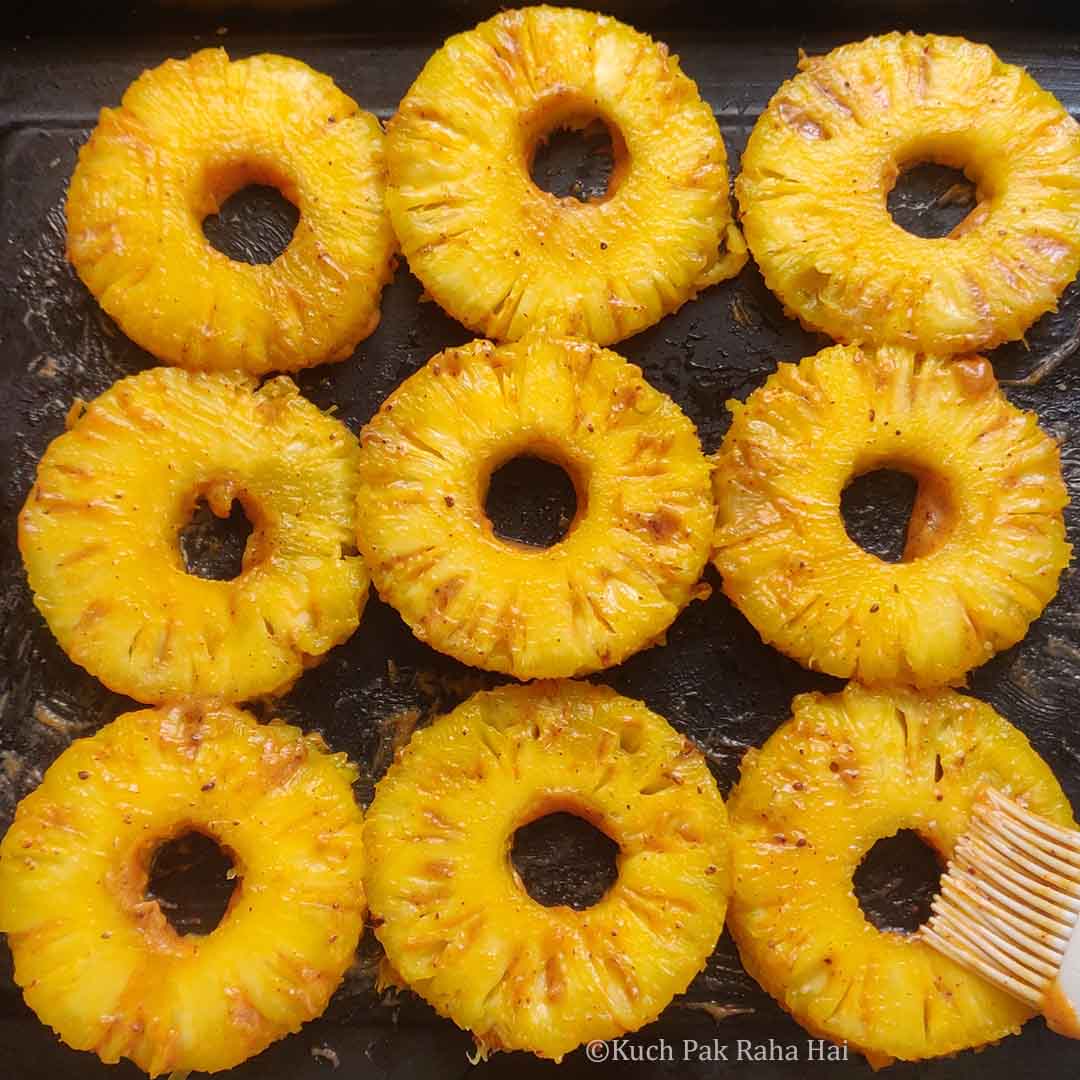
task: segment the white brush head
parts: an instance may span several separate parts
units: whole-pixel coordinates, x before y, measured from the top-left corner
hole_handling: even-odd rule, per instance
[[[1077,929],[1080,912],[1080,833],[1062,828],[990,788],[975,805],[969,832],[959,841],[932,906],[933,914],[918,935],[928,944],[1043,1013],[1052,1029],[1080,1039],[1080,933]]]
[[[1058,977],[1044,996],[1042,1011],[1050,1027],[1062,1034],[1080,1039],[1080,933],[1074,925],[1062,962]]]

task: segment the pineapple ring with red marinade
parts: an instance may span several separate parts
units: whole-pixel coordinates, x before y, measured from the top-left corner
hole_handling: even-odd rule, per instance
[[[542,5],[501,12],[470,31],[453,36],[430,58],[387,128],[388,209],[404,255],[427,291],[447,312],[477,334],[502,341],[515,340],[537,327],[610,345],[652,325],[709,286],[736,275],[747,260],[746,247],[732,217],[725,145],[713,112],[664,45],[607,15]],[[586,202],[541,190],[529,176],[537,146],[556,129],[582,130],[600,120],[611,134],[614,161],[607,192]]]
[[[120,108],[103,110],[97,126],[79,155],[66,203],[68,257],[87,287],[131,339],[164,362],[192,369],[289,371],[344,358],[378,326],[380,293],[392,274],[395,242],[384,204],[383,134],[378,122],[324,76],[296,59],[264,54],[231,62],[223,49],[214,47],[146,71],[126,90]],[[232,194],[251,183],[276,187],[300,212],[299,222],[287,247],[272,263],[252,265],[233,260],[209,244],[200,224]]]
[[[1074,828],[1068,801],[1051,770],[1020,731],[984,703],[947,689],[922,694],[902,687],[873,691],[852,682],[839,694],[804,693],[793,700],[792,715],[760,748],[746,751],[739,780],[728,799],[735,883],[727,922],[745,968],[808,1032],[860,1051],[876,1069],[896,1059],[920,1060],[983,1046],[1017,1032],[1034,1011],[910,934],[879,930],[866,918],[853,889],[853,874],[876,842],[901,830],[914,830],[945,864],[968,825],[974,802],[987,785],[1003,790],[1063,827]]]
[[[287,690],[304,669],[356,630],[370,582],[362,559],[354,552],[358,449],[353,433],[301,396],[290,379],[282,375],[257,387],[254,377],[240,373],[196,373],[177,368],[154,368],[121,380],[94,401],[72,408],[67,430],[48,446],[19,519],[19,545],[36,605],[67,655],[113,690],[149,704],[202,695],[238,702]],[[179,538],[200,499],[223,519],[238,500],[252,526],[238,577],[214,581],[188,572]]]
[[[124,714],[91,736],[73,742],[48,769],[40,786],[20,802],[0,848],[0,922],[14,957],[15,977],[29,1007],[71,1047],[95,1053],[107,1064],[126,1056],[151,1075],[230,1069],[321,1014],[354,957],[364,918],[362,818],[351,788],[358,772],[343,753],[330,754],[320,737],[281,723],[262,724],[233,706],[190,704]],[[222,920],[209,934],[177,933],[147,889],[155,852],[162,844],[192,832],[210,837],[232,858],[236,884]]]
[[[735,187],[747,242],[768,286],[803,324],[841,342],[902,345],[935,354],[972,352],[1019,338],[1040,315],[1055,308],[1058,297],[1080,269],[1080,126],[1054,97],[1021,68],[1002,62],[990,47],[955,37],[893,33],[838,47],[826,55],[799,59],[800,73],[780,87],[751,132]],[[905,230],[891,218],[886,199],[904,168],[930,162],[962,169],[976,185],[978,204],[947,237],[920,237]]]
[[[730,855],[726,809],[703,755],[647,706],[599,685],[568,681],[511,685],[478,694],[413,736],[379,784],[365,820],[365,885],[377,936],[385,949],[392,981],[404,983],[473,1036],[481,1057],[494,1050],[524,1050],[557,1061],[583,1043],[614,1038],[654,1020],[703,968],[722,930],[730,887]],[[529,895],[509,857],[515,830],[557,811],[581,817],[619,844],[617,880],[597,903],[582,910],[540,904]]]
[[[796,364],[784,364],[744,403],[728,402],[734,419],[717,456],[714,486],[718,510],[713,559],[723,578],[724,590],[767,642],[811,669],[869,684],[942,685],[961,681],[967,671],[1019,641],[1055,594],[1070,555],[1062,512],[1068,501],[1057,442],[1040,429],[1036,415],[1013,407],[1000,391],[989,362],[979,357],[931,358],[897,347],[833,346]],[[855,477],[881,469],[897,469],[915,477],[919,486],[901,562],[888,562],[863,549],[849,535],[840,509],[843,490]]]
[[[688,602],[708,593],[700,578],[708,559],[714,517],[709,464],[692,423],[672,400],[649,385],[636,366],[590,342],[536,336],[500,346],[481,340],[439,354],[395,390],[361,433],[357,542],[381,597],[395,607],[419,639],[467,664],[527,679],[574,676],[608,667],[657,642]],[[564,538],[548,548],[501,539],[484,511],[492,472],[522,455],[544,458],[567,471],[577,491],[577,511]]]

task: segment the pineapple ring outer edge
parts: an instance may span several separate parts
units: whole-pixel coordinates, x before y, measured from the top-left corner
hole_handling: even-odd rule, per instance
[[[1068,501],[1057,443],[1040,429],[1036,416],[1012,406],[1001,393],[989,363],[980,357],[928,358],[899,347],[832,346],[796,364],[784,364],[744,403],[730,402],[734,420],[715,459],[714,488],[718,510],[712,557],[728,595],[767,642],[811,669],[873,685],[908,684],[926,687],[959,682],[967,671],[1022,639],[1032,621],[1052,599],[1070,556],[1062,512]],[[848,536],[840,509],[842,490],[855,476],[882,468],[900,468],[920,481],[903,561],[887,563],[861,548]]]
[[[705,593],[699,579],[708,559],[714,517],[710,472],[693,424],[672,400],[649,385],[638,368],[616,354],[588,342],[535,335],[500,347],[483,339],[439,354],[393,392],[361,434],[357,542],[381,597],[400,613],[418,638],[465,663],[524,679],[573,676],[607,667],[658,641],[685,605]],[[483,508],[492,468],[521,453],[538,454],[567,468],[578,492],[578,512],[566,537],[549,548],[532,548],[497,538]]]
[[[362,557],[354,552],[358,442],[346,426],[302,397],[291,380],[282,375],[256,388],[254,378],[240,373],[197,373],[162,366],[122,379],[92,402],[73,408],[68,430],[48,446],[19,517],[19,545],[35,603],[66,654],[113,690],[150,704],[197,696],[239,701],[286,691],[304,670],[357,629],[370,583]],[[188,574],[177,539],[201,496],[219,516],[227,516],[234,498],[242,503],[253,525],[239,576],[227,582]]]
[[[330,754],[320,737],[281,723],[262,724],[231,706],[190,704],[124,714],[94,735],[72,743],[48,769],[40,786],[22,801],[0,847],[0,928],[6,932],[26,1002],[70,1047],[94,1052],[109,1064],[127,1056],[149,1074],[229,1069],[322,1013],[354,956],[364,917],[362,818],[351,789],[358,770],[341,754]],[[179,935],[169,925],[157,901],[145,898],[151,857],[158,844],[192,827],[214,838],[234,858],[239,880],[221,923],[208,935]]]
[[[610,17],[573,9],[540,5],[501,13],[469,31],[453,36],[429,59],[387,127],[388,209],[404,255],[429,295],[452,316],[479,335],[502,341],[515,340],[539,328],[611,345],[652,325],[714,283],[737,274],[747,259],[745,245],[733,221],[725,145],[714,114],[664,45]],[[541,191],[529,176],[535,144],[556,127],[580,127],[586,119],[601,119],[612,133],[615,163],[607,194],[586,203]]]
[[[255,374],[294,370],[347,357],[378,326],[381,289],[392,277],[396,244],[384,205],[385,167],[381,126],[328,78],[295,59],[265,54],[231,62],[223,49],[205,49],[184,60],[170,60],[142,74],[126,91],[120,108],[102,110],[98,125],[80,151],[66,203],[68,257],[86,286],[130,338],[164,362],[193,369],[244,370]],[[285,251],[270,264],[250,265],[235,261],[210,246],[201,224],[230,194],[252,182],[275,186],[300,210],[299,222]]]
[[[824,56],[800,58],[800,73],[781,86],[751,132],[735,187],[747,243],[769,287],[804,325],[842,342],[903,345],[931,353],[964,353],[1020,338],[1037,317],[1056,308],[1057,298],[1080,270],[1080,125],[1021,68],[1003,63],[989,47],[953,37],[893,33],[840,47]],[[886,197],[904,167],[930,161],[966,170],[978,186],[980,203],[948,237],[923,239],[905,231],[889,215]]]
[[[581,1043],[620,1035],[654,1019],[703,967],[722,929],[730,885],[727,813],[709,768],[699,750],[641,703],[590,683],[562,681],[503,687],[476,695],[414,736],[379,784],[365,820],[365,883],[377,935],[386,950],[388,978],[401,980],[474,1037],[480,1052],[520,1049],[558,1060]],[[557,810],[580,814],[620,844],[618,879],[598,903],[579,912],[565,906],[544,907],[529,896],[509,859],[514,832],[531,820]]]
[[[876,1068],[897,1059],[920,1060],[982,1046],[1016,1032],[1035,1012],[910,935],[876,929],[865,917],[853,891],[852,874],[875,842],[902,829],[915,829],[945,863],[966,828],[975,799],[986,786],[999,787],[1059,824],[1074,829],[1069,803],[1051,770],[1021,732],[982,701],[946,689],[921,694],[905,688],[873,690],[851,683],[839,694],[808,693],[794,698],[792,715],[759,749],[749,749],[741,765],[741,777],[728,799],[735,875],[728,924],[745,968],[808,1032],[860,1050]]]

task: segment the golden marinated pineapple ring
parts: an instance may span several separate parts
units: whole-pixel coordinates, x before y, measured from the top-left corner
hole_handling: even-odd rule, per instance
[[[513,341],[537,326],[610,344],[648,327],[710,285],[736,274],[747,259],[745,245],[731,217],[725,147],[713,114],[666,47],[610,17],[569,9],[540,6],[504,12],[466,33],[453,36],[428,62],[388,126],[388,208],[399,240],[412,270],[443,309],[481,336]],[[607,194],[586,203],[541,191],[529,178],[536,146],[558,128],[578,129],[600,119],[611,131],[615,160]]]
[[[914,830],[945,862],[967,827],[975,797],[987,785],[1009,792],[1031,809],[1073,829],[1069,804],[1053,774],[1022,734],[986,704],[945,689],[926,694],[902,689],[875,692],[851,683],[841,694],[801,694],[793,702],[793,716],[758,749],[749,750],[742,763],[740,780],[729,798],[735,880],[728,923],[747,971],[803,1026],[814,1034],[861,1050],[876,1067],[895,1059],[916,1060],[981,1046],[1016,1032],[1033,1011],[908,934],[878,931],[865,917],[853,891],[852,874],[876,841],[904,829]]]
[[[365,824],[366,888],[378,935],[393,971],[440,1012],[475,1035],[479,1051],[523,1049],[557,1061],[583,1042],[620,1035],[654,1019],[703,967],[722,929],[730,885],[726,811],[702,754],[642,703],[587,683],[564,682],[509,686],[477,695],[415,735],[377,787]],[[619,844],[618,879],[599,902],[584,910],[542,905],[530,898],[508,856],[515,830],[553,812],[570,812],[588,821]]]
[[[938,354],[983,349],[1019,337],[1038,316],[1054,308],[1058,296],[1080,269],[1080,125],[1022,69],[1002,62],[989,47],[953,37],[891,33],[800,60],[801,73],[778,89],[749,139],[736,187],[746,239],[768,285],[804,324],[844,342],[899,344]],[[885,201],[902,169],[926,161],[962,169],[977,186],[979,204],[947,238],[919,238],[893,222]]]
[[[363,111],[328,78],[294,59],[266,54],[231,62],[223,49],[205,49],[182,61],[170,60],[140,76],[126,91],[120,109],[103,109],[97,128],[80,153],[67,201],[68,256],[82,280],[129,337],[163,361],[194,369],[242,369],[258,374],[344,359],[378,325],[380,290],[391,277],[394,240],[384,205],[383,136],[377,120]],[[237,262],[210,246],[200,225],[229,196],[249,184],[273,185],[300,210],[300,220],[285,251],[271,263],[252,266]]]
[[[439,354],[395,391],[361,434],[358,543],[382,598],[394,606],[421,640],[471,665],[527,678],[571,676],[613,665],[656,641],[700,589],[699,580],[708,558],[713,518],[709,463],[702,453],[694,426],[673,401],[650,386],[637,368],[613,353],[586,342],[535,337],[499,347],[482,340]],[[564,467],[577,491],[577,514],[563,540],[545,549],[498,538],[483,507],[492,471],[521,454],[540,457]]]
[[[729,402],[734,420],[717,457],[714,484],[718,507],[714,557],[727,593],[766,641],[811,668],[871,684],[898,683],[932,686],[958,681],[968,670],[1019,640],[1053,596],[1070,555],[1061,512],[1068,502],[1057,444],[1040,429],[1035,415],[1010,406],[998,388],[990,366],[983,358],[932,359],[893,347],[868,350],[835,345],[796,365],[784,364],[745,403]],[[919,485],[902,562],[887,562],[862,549],[847,534],[840,510],[841,493],[852,478],[885,467],[913,474]]]
[[[113,690],[150,703],[198,694],[236,701],[286,690],[306,666],[354,632],[367,596],[368,575],[354,548],[358,445],[350,430],[303,398],[289,379],[281,376],[256,389],[252,376],[156,368],[122,380],[90,404],[72,409],[68,431],[49,445],[19,520],[19,543],[36,605],[68,655]],[[178,539],[199,498],[223,518],[238,499],[252,525],[239,576],[225,582],[188,574]]]
[[[283,724],[257,724],[251,716],[227,705],[201,709],[191,705],[129,713],[71,745],[48,770],[40,787],[21,802],[0,848],[0,929],[6,932],[15,963],[15,977],[31,1009],[69,1045],[113,1063],[126,1056],[149,1074],[229,1069],[320,1014],[353,958],[365,913],[361,816],[350,789],[357,771],[342,754],[329,754],[320,738]],[[162,843],[192,831],[206,834],[231,856],[238,879],[222,922],[208,935],[178,934],[146,891],[153,854]]]

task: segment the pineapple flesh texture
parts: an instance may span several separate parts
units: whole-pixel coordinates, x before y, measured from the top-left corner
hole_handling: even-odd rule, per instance
[[[506,687],[477,695],[430,727],[417,732],[378,786],[365,823],[366,887],[378,936],[395,973],[443,1014],[474,1034],[479,1052],[520,1049],[557,1060],[585,1041],[612,1038],[652,1020],[704,965],[722,929],[730,882],[726,811],[702,755],[654,712],[604,687],[569,682]],[[527,893],[508,856],[515,829],[555,811],[570,811],[590,821],[620,845],[617,882],[597,904],[584,910],[538,904]]]
[[[801,73],[780,88],[749,138],[736,188],[746,239],[769,287],[804,324],[839,341],[904,345],[935,354],[974,351],[1019,338],[1036,318],[1050,309],[1080,267],[1080,125],[1022,69],[1002,62],[989,47],[953,37],[893,33],[843,46],[822,57],[802,57]],[[948,237],[921,239],[893,222],[885,200],[904,167],[930,161],[963,170],[977,186],[978,205]]]
[[[280,723],[263,725],[233,707],[187,707],[126,713],[93,736],[73,743],[48,770],[40,787],[19,804],[13,824],[0,845],[0,928],[7,933],[18,982],[31,1009],[71,1047],[94,1052],[107,1064],[128,1057],[149,1074],[229,1069],[321,1013],[353,958],[364,916],[361,814],[351,793],[356,771],[343,754],[329,754],[319,738]],[[153,852],[160,843],[194,829],[212,837],[232,856],[238,879],[228,910],[212,933],[179,935],[169,925],[158,903],[145,895]]]
[[[656,641],[690,600],[700,594],[700,576],[708,557],[713,521],[710,470],[693,425],[673,401],[649,386],[638,369],[613,353],[586,342],[532,337],[505,346],[479,341],[438,355],[394,392],[361,435],[358,543],[382,598],[394,606],[420,639],[470,665],[528,678],[569,676],[608,667]],[[499,539],[483,509],[493,469],[523,453],[546,458],[564,467],[577,486],[577,515],[564,539],[546,549]]]
[[[538,6],[503,12],[469,32],[454,36],[429,60],[388,126],[388,209],[409,266],[439,305],[476,333],[499,340],[515,340],[537,327],[611,344],[653,324],[710,285],[738,273],[747,251],[731,215],[726,150],[713,113],[665,46],[609,17],[571,9]],[[613,134],[614,167],[607,195],[585,203],[543,192],[529,178],[536,145],[557,128],[580,128],[599,117]]]
[[[329,79],[296,60],[267,54],[230,62],[223,49],[206,49],[183,61],[170,60],[141,76],[127,89],[120,108],[103,110],[97,127],[80,153],[67,200],[68,256],[83,281],[130,338],[165,362],[198,369],[292,370],[346,357],[378,325],[380,290],[391,277],[395,243],[384,203],[385,165],[381,127]],[[300,220],[286,250],[270,264],[245,265],[212,248],[200,225],[231,194],[250,183],[277,187],[300,211]]]
[[[839,695],[804,694],[794,699],[793,716],[758,749],[749,750],[741,765],[741,778],[728,801],[733,837],[735,883],[728,923],[746,970],[809,1032],[859,1049],[876,1067],[898,1059],[917,1060],[985,1045],[1017,1032],[1033,1011],[908,934],[879,931],[867,921],[853,892],[852,875],[875,841],[904,829],[914,829],[945,862],[968,825],[972,806],[982,788],[993,785],[1061,825],[1073,828],[1069,804],[1053,774],[1022,734],[986,704],[946,689],[924,694],[904,689],[874,691],[851,684]]]
[[[795,365],[785,364],[743,404],[732,401],[733,423],[717,456],[714,480],[718,511],[714,558],[726,592],[767,642],[811,668],[872,684],[900,683],[929,686],[958,682],[969,669],[1017,642],[1054,595],[1070,554],[1061,513],[1068,501],[1057,443],[1040,429],[1035,414],[1016,409],[1001,395],[989,363],[978,357],[935,359],[888,346],[875,350],[835,345]],[[919,487],[902,562],[885,562],[859,547],[847,533],[839,508],[843,489],[855,476],[883,468],[900,469],[918,478]]]
[[[234,701],[286,690],[308,664],[354,632],[367,595],[368,577],[362,559],[353,553],[358,445],[350,430],[303,398],[289,379],[281,376],[256,389],[253,377],[157,368],[123,379],[88,405],[77,404],[69,418],[69,429],[48,447],[19,520],[19,544],[36,604],[67,654],[113,690],[149,704],[187,696],[212,696]],[[240,575],[228,582],[189,575],[177,539],[200,497],[222,518],[237,498],[252,524]]]

